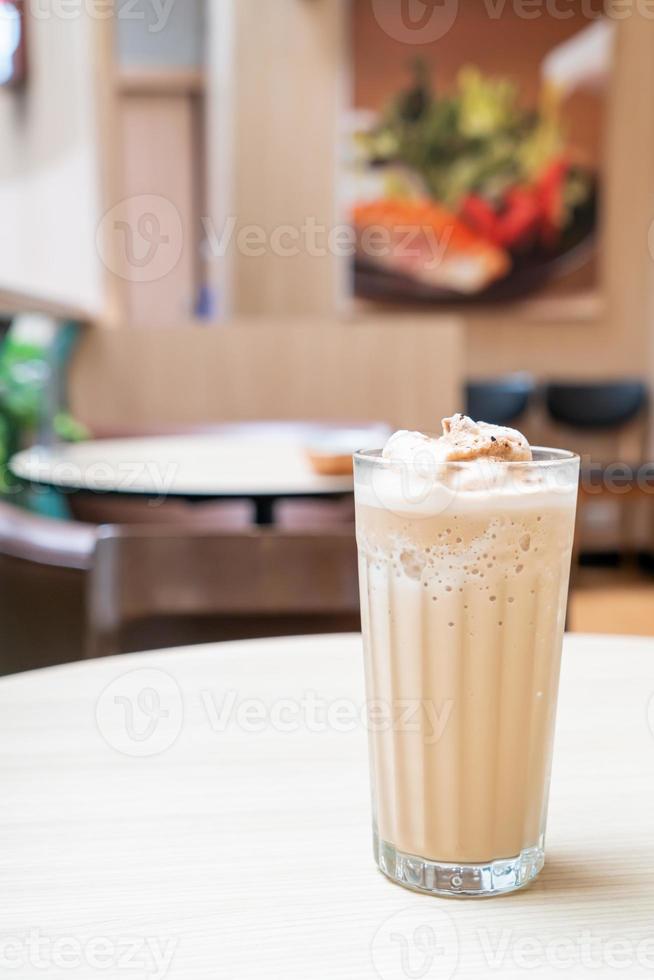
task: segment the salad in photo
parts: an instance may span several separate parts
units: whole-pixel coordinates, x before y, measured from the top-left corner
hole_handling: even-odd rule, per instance
[[[364,294],[395,292],[430,299],[451,299],[508,294],[530,288],[551,275],[563,258],[591,240],[595,224],[596,181],[592,173],[578,164],[567,142],[556,88],[544,86],[538,107],[522,107],[517,86],[509,80],[484,76],[477,67],[462,67],[451,92],[441,93],[433,88],[425,63],[417,62],[413,84],[389,104],[369,131],[357,135],[358,152],[368,175],[368,192],[357,199],[352,216],[357,235],[357,291]]]

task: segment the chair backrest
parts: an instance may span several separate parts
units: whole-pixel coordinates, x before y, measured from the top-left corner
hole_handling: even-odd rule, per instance
[[[552,383],[545,386],[544,395],[548,412],[555,421],[575,428],[586,429],[616,429],[629,423],[639,415],[647,404],[648,394],[645,384],[638,380],[617,380],[601,383]]]
[[[535,389],[534,379],[528,374],[515,374],[500,378],[469,381],[466,386],[467,414],[476,421],[483,421],[498,425],[513,425],[526,411]]]
[[[543,400],[552,433],[547,439],[579,452],[583,459],[591,458],[596,462],[626,462],[634,465],[642,461],[646,448],[648,417],[648,389],[642,381],[635,379],[618,379],[602,382],[558,382],[544,385]]]
[[[227,533],[191,527],[122,526],[100,528],[89,585],[89,656],[101,656],[121,652],[121,632],[127,624],[154,618],[241,617],[283,618],[288,627],[283,632],[307,632],[307,622],[315,617],[323,624],[333,618],[335,629],[346,618],[353,629],[358,621],[358,587],[356,541],[351,527],[323,533],[284,533],[273,531]]]
[[[93,525],[63,520],[57,520],[34,513],[0,500],[0,555],[40,565],[85,571],[91,567],[96,539],[96,529]]]

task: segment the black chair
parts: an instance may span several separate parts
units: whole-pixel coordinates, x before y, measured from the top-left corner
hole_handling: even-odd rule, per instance
[[[499,425],[512,425],[525,413],[535,389],[534,381],[529,375],[520,373],[500,378],[468,382],[466,386],[467,413],[474,421],[483,421]]]
[[[612,430],[620,428],[632,421],[646,408],[648,401],[648,393],[646,385],[638,380],[618,380],[603,382],[565,383],[551,383],[546,385],[544,389],[545,404],[550,417],[557,422],[573,428],[591,430]]]

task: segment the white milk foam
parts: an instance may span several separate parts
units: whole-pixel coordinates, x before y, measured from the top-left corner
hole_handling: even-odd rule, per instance
[[[357,498],[360,504],[385,509],[395,514],[409,517],[434,516],[440,514],[509,511],[559,506],[569,507],[576,494],[576,481],[561,466],[540,467],[538,463],[509,463],[487,460],[478,460],[462,463],[436,464],[429,466],[398,461],[376,463],[367,471],[365,482],[357,480]]]

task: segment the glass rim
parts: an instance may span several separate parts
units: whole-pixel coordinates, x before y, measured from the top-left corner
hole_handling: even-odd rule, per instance
[[[574,462],[581,463],[581,458],[579,454],[568,450],[537,446],[531,446],[531,450],[535,457],[530,460],[508,460],[496,459],[487,456],[477,457],[473,459],[436,461],[438,467],[457,468],[466,468],[482,461],[499,463],[507,467],[537,468],[562,466]],[[382,448],[356,451],[352,456],[355,461],[386,467],[401,463],[411,463],[410,459],[406,460],[382,457]]]

